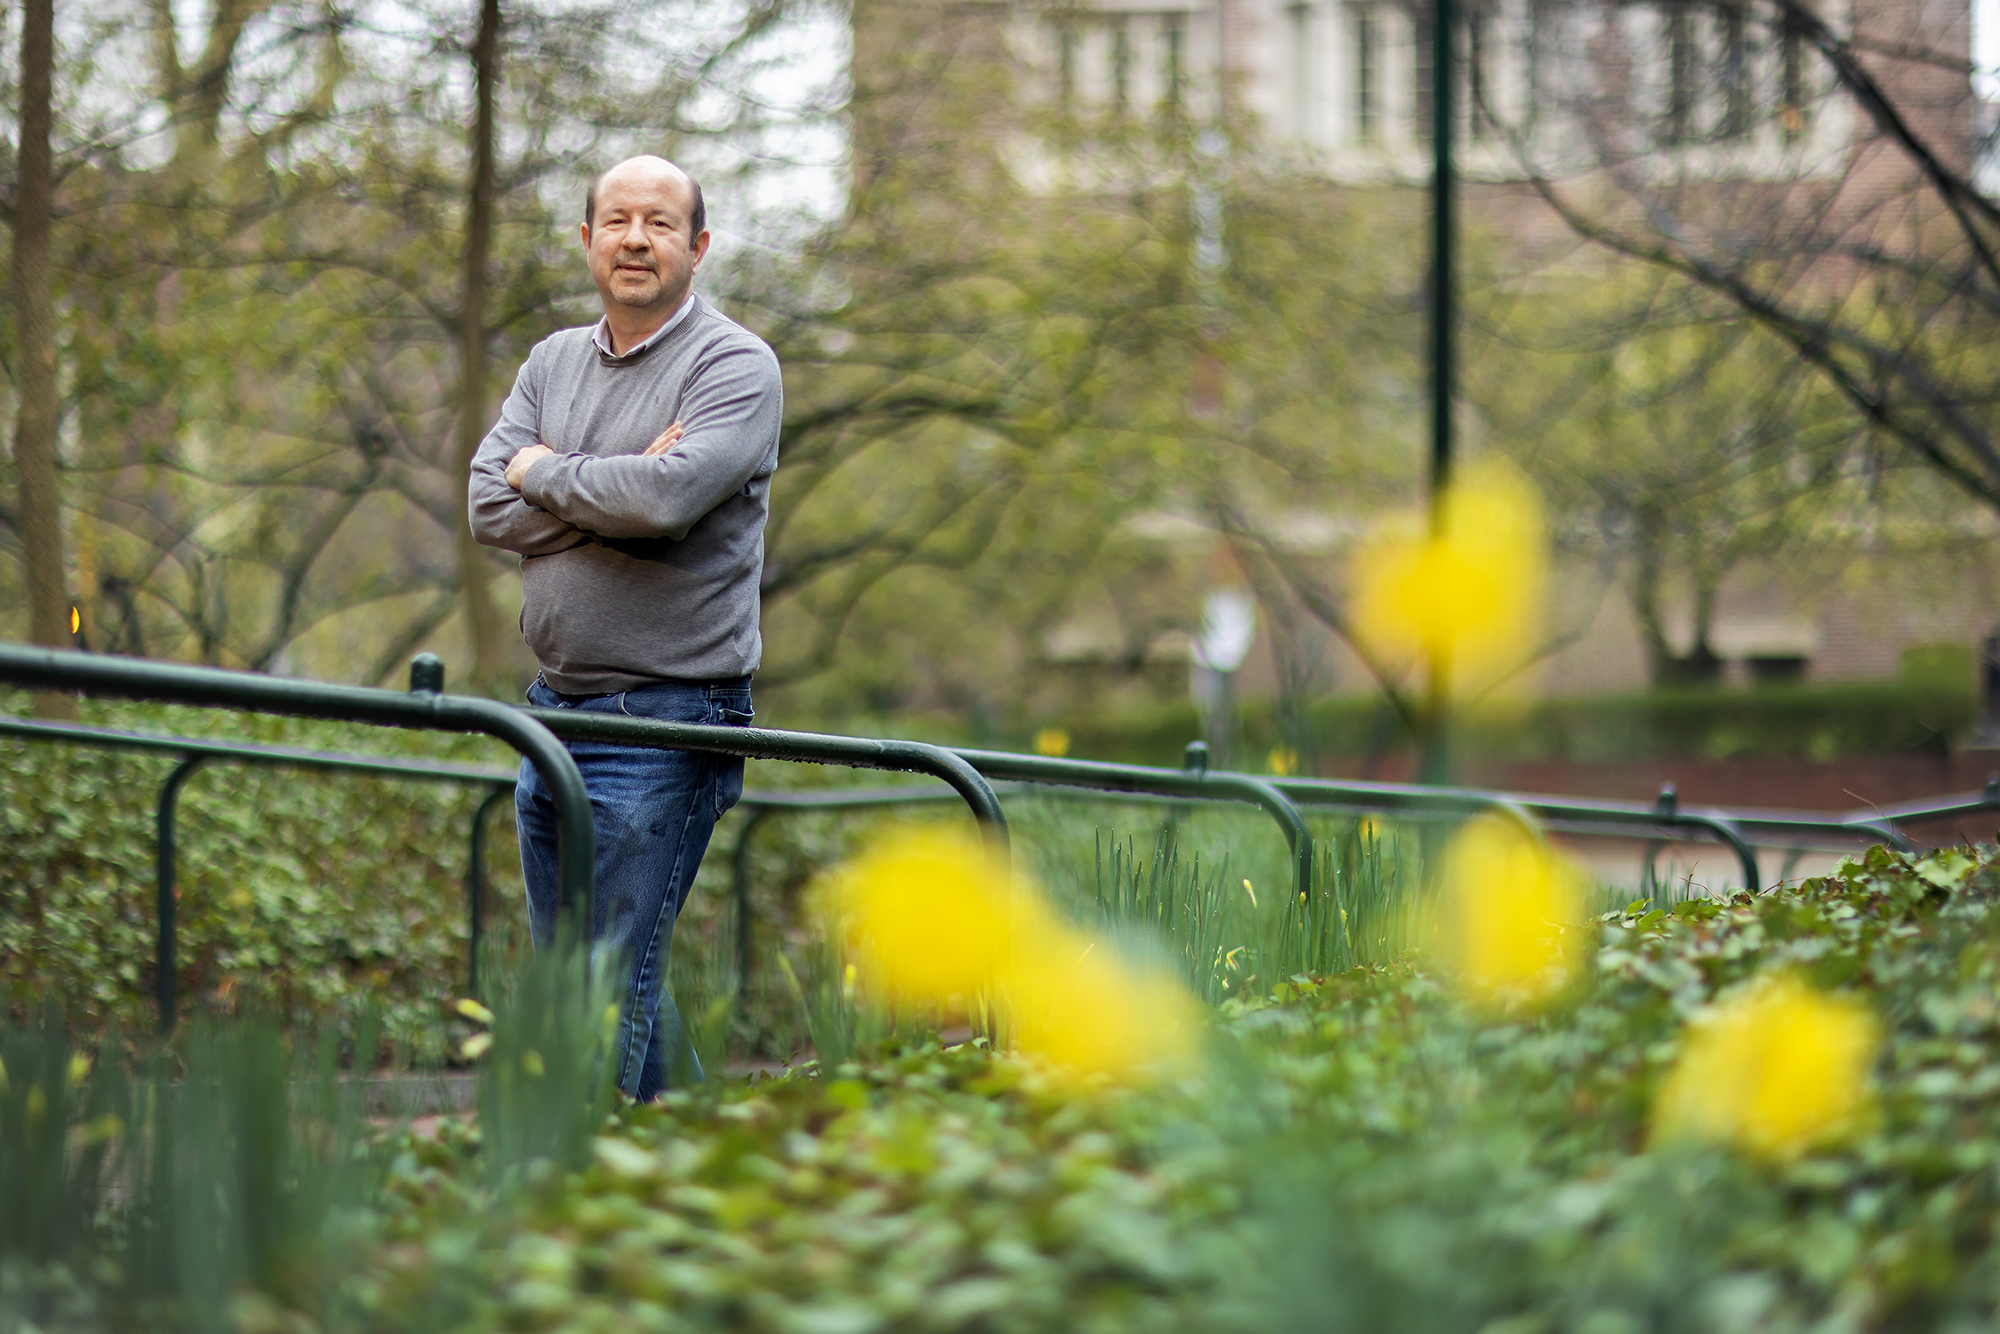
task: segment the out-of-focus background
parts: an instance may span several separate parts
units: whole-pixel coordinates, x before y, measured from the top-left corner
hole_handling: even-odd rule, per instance
[[[665,153],[702,179],[717,240],[698,289],[778,349],[787,405],[764,572],[763,723],[1173,766],[1198,737],[1215,772],[1464,780],[1530,792],[1842,811],[1980,786],[2000,765],[2000,24],[2000,0],[1455,0],[1251,0],[25,0],[0,5],[0,213],[13,263],[0,320],[0,638],[395,688],[418,652],[442,656],[449,688],[516,700],[533,671],[516,634],[517,569],[465,533],[464,468],[532,344],[599,313],[576,238],[588,180],[629,153]],[[1990,1328],[1999,1303],[1994,813],[1906,825],[1935,852],[1859,846],[1895,830],[1761,825],[1756,860],[1635,806],[1619,839],[1550,817],[1573,869],[1521,821],[1435,822],[1386,801],[1276,823],[1248,805],[1075,790],[1006,788],[1016,886],[979,847],[882,837],[891,821],[967,822],[934,780],[755,761],[674,930],[668,983],[712,1084],[607,1115],[605,1027],[581,960],[528,949],[500,743],[328,721],[10,691],[0,725],[0,1331],[538,1329],[1591,1331]],[[443,780],[182,757],[194,736],[469,766]],[[1435,329],[1455,331],[1459,490],[1431,489]],[[1432,152],[1456,140],[1461,178],[1452,287],[1432,281]],[[180,739],[119,751],[25,711]],[[812,888],[861,849],[840,920]]]
[[[1345,637],[1344,562],[1375,516],[1422,495],[1427,413],[1429,20],[1423,4],[1219,0],[1186,6],[781,1],[486,5],[112,2],[56,12],[50,182],[12,181],[7,216],[50,215],[49,261],[14,281],[52,285],[53,329],[6,314],[7,418],[24,358],[55,356],[58,503],[0,511],[0,632],[26,639],[35,579],[85,648],[386,684],[419,649],[441,653],[454,681],[512,698],[533,671],[515,632],[514,562],[463,537],[462,464],[534,341],[597,313],[575,236],[586,180],[629,152],[664,152],[703,179],[717,240],[699,290],[773,343],[786,367],[788,411],[765,569],[764,719],[1168,762],[1197,734],[1242,769],[1402,776],[1411,738]],[[1995,626],[1994,270],[1990,207],[1953,194],[1985,182],[1990,117],[1966,7],[1891,0],[1814,8],[1499,0],[1464,18],[1460,428],[1467,456],[1504,455],[1541,486],[1556,538],[1553,614],[1502,715],[1457,748],[1463,775],[1525,787],[1645,796],[1666,778],[1711,801],[1848,805],[1983,780],[1981,706]],[[1880,98],[1858,95],[1823,41],[1832,40]],[[9,67],[0,102],[19,110],[21,69]]]

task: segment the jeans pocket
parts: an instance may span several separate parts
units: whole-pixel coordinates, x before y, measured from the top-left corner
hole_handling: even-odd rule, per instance
[[[718,818],[733,807],[741,797],[744,785],[745,765],[742,757],[717,755],[711,758],[716,766],[715,797],[715,811]],[[711,698],[711,722],[721,726],[746,727],[754,722],[755,712],[746,694]]]
[[[710,757],[715,767],[714,800],[714,810],[717,817],[724,815],[735,805],[742,796],[745,780],[745,762],[741,756],[714,755]]]

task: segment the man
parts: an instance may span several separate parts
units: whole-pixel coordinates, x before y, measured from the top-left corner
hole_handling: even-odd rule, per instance
[[[670,162],[646,155],[620,163],[596,179],[587,195],[581,235],[605,315],[595,326],[561,331],[534,347],[471,469],[469,511],[477,540],[522,555],[522,629],[542,668],[527,697],[535,705],[689,722],[745,725],[751,720],[750,676],[760,662],[759,589],[770,478],[777,464],[782,401],[778,361],[768,346],[692,293],[692,280],[709,246],[701,188]],[[700,1079],[664,978],[674,924],[716,822],[742,793],[742,760],[580,742],[571,746],[591,797],[597,845],[594,950],[622,958],[630,970],[616,1060],[619,1087],[636,1099],[650,1100],[681,1074]],[[515,797],[532,932],[538,948],[552,941],[557,915],[554,806],[539,773],[525,761]]]

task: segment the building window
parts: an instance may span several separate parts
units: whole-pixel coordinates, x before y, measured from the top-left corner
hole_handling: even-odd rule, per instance
[[[1412,10],[1412,25],[1414,40],[1414,80],[1412,88],[1412,108],[1415,134],[1420,141],[1430,140],[1435,99],[1432,81],[1434,30],[1434,11]]]
[[[1725,139],[1741,138],[1749,132],[1751,102],[1744,14],[1741,5],[1725,1],[1722,25],[1723,51],[1722,81],[1724,101],[1721,131]]]
[[[1380,95],[1378,65],[1380,50],[1380,32],[1375,12],[1371,6],[1363,5],[1354,8],[1356,117],[1358,137],[1365,141],[1373,140],[1379,132],[1379,115],[1378,106]]]
[[[1289,19],[1292,129],[1296,138],[1303,140],[1310,136],[1313,111],[1311,81],[1312,66],[1310,34],[1310,11],[1304,3],[1289,6],[1287,13]]]
[[[1665,15],[1668,64],[1668,82],[1663,139],[1670,144],[1686,144],[1693,136],[1693,120],[1697,94],[1698,64],[1694,19],[1690,6],[1680,0],[1676,0],[1667,9]]]
[[[1112,29],[1111,67],[1112,105],[1114,113],[1123,114],[1128,110],[1130,89],[1131,55],[1128,28],[1122,20],[1114,22]]]
[[[1487,16],[1483,11],[1473,10],[1466,14],[1467,46],[1467,85],[1470,138],[1476,143],[1490,139],[1494,124],[1487,103],[1490,85],[1487,75]]]
[[[1522,100],[1518,114],[1521,127],[1524,131],[1533,128],[1543,94],[1543,49],[1550,37],[1549,0],[1527,0],[1527,29],[1522,56]]]
[[[1077,34],[1073,26],[1064,22],[1057,30],[1057,78],[1058,106],[1063,115],[1071,115],[1075,110]]]
[[[1778,118],[1781,130],[1787,142],[1796,141],[1803,133],[1805,125],[1804,51],[1803,32],[1788,10],[1782,24],[1780,40],[1781,85]]]

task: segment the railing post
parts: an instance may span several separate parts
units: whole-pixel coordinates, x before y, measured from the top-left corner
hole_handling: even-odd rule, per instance
[[[1237,772],[1174,770],[969,749],[954,752],[988,779],[1004,779],[1123,792],[1142,792],[1175,797],[1233,801],[1256,806],[1277,822],[1287,841],[1295,866],[1295,892],[1311,893],[1313,877],[1313,841],[1297,805],[1271,781]],[[1205,760],[1206,751],[1189,748],[1189,763]]]
[[[286,679],[266,675],[125,658],[0,644],[0,680],[31,687],[73,690],[83,693],[443,731],[482,732],[507,742],[537,766],[551,790],[558,822],[558,881],[564,905],[588,916],[594,881],[594,831],[588,796],[573,758],[548,729],[516,709],[485,699],[442,695],[423,689],[414,697],[397,692]]]
[[[999,853],[1008,848],[1006,818],[996,795],[979,769],[951,749],[919,742],[874,739],[623,717],[600,713],[521,705],[512,707],[565,741],[591,741],[650,748],[922,773],[943,780],[957,791],[981,826],[983,838]]]
[[[475,1000],[480,999],[479,963],[484,931],[483,919],[486,894],[485,853],[485,829],[490,811],[501,801],[512,796],[513,786],[496,784],[479,803],[472,818],[467,878],[466,882],[469,926],[468,995]]]
[[[1736,852],[1748,892],[1755,894],[1762,891],[1759,863],[1754,850],[1733,820],[1698,814],[1687,813],[1674,816],[1669,823],[1689,827],[1708,829]]]
[[[732,890],[736,915],[737,995],[739,1014],[747,1005],[749,984],[751,975],[753,915],[750,898],[750,874],[749,853],[751,838],[771,808],[761,806],[753,806],[748,808],[732,852]]]
[[[207,761],[205,755],[185,755],[163,782],[159,792],[156,814],[156,888],[157,912],[156,959],[156,992],[160,1032],[170,1036],[177,1022],[177,902],[177,869],[176,814],[178,797],[185,782]]]

